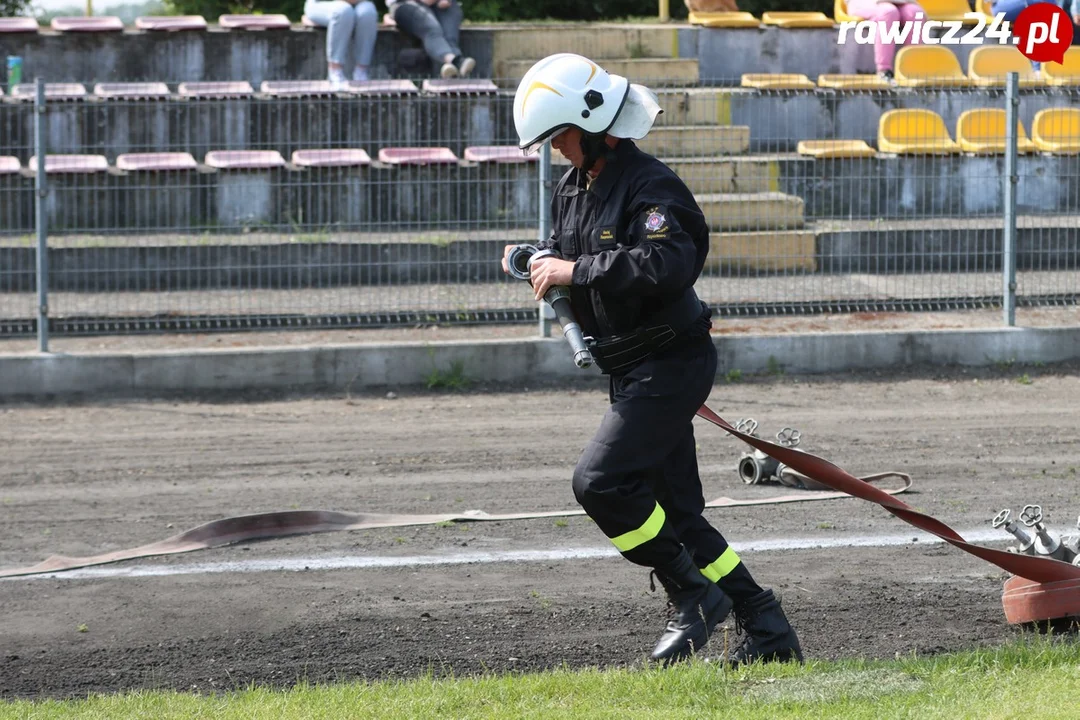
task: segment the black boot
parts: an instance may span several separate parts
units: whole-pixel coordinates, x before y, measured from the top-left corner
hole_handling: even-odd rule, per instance
[[[802,663],[803,657],[797,634],[788,621],[772,590],[765,590],[761,593],[735,606],[736,625],[746,634],[742,644],[733,653],[731,663],[736,665],[752,663],[759,660],[763,662],[796,660]]]
[[[715,627],[725,619],[733,608],[733,601],[712,582],[705,577],[694,563],[689,554],[683,551],[675,560],[664,567],[655,569],[655,573],[666,590],[673,613],[664,633],[658,642],[651,656],[654,661],[673,662],[684,659],[705,645]]]

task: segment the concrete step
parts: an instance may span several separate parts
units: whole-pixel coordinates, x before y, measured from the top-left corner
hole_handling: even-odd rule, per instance
[[[750,272],[804,271],[813,273],[817,268],[815,232],[811,230],[782,230],[776,231],[719,232],[710,234],[710,253],[705,266],[706,271],[722,272],[740,275]]]
[[[800,197],[777,192],[765,192],[761,193],[721,193],[697,196],[697,199],[712,229],[720,231],[745,230],[759,231],[768,230],[795,229],[804,227],[804,201]]]
[[[666,126],[655,128],[637,144],[646,152],[658,157],[677,158],[681,157],[698,158],[743,153],[748,150],[750,143],[750,128],[746,126]]]
[[[677,86],[696,85],[699,80],[699,68],[697,59],[648,58],[622,58],[605,60],[603,66],[607,72],[629,78],[632,82],[651,86]],[[525,74],[536,61],[535,60],[503,60],[496,67],[496,81],[502,83],[504,87],[515,88]]]
[[[661,107],[664,112],[657,116],[656,126],[685,125],[730,125],[732,114],[731,105],[732,93],[730,89],[718,88],[663,88],[655,90]]]
[[[646,152],[658,157],[668,158],[668,164],[679,158],[694,160],[720,155],[732,155],[746,152],[750,143],[750,128],[730,126],[669,126],[667,127],[656,127],[643,139],[636,141],[639,147]],[[552,152],[552,162],[556,165],[569,165],[559,152]]]
[[[526,60],[532,62],[557,52],[576,52],[597,61],[622,58],[678,58],[678,29],[667,25],[561,24],[548,25],[490,26],[493,44],[493,60],[496,64],[508,60]],[[476,30],[486,26],[470,26]]]
[[[681,158],[663,160],[667,165],[681,177],[695,195],[726,193],[759,193],[779,190],[780,167],[778,160],[747,157],[719,158],[695,159]]]

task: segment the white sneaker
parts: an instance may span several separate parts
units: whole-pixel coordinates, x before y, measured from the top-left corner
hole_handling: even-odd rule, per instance
[[[343,71],[340,68],[328,70],[328,78],[331,88],[336,90],[342,88],[347,83],[347,79]]]
[[[457,67],[451,62],[449,62],[442,65],[440,74],[442,78],[446,79],[455,78],[458,76],[459,72]]]
[[[460,62],[459,70],[461,77],[468,77],[475,68],[476,64],[475,60],[470,57],[464,57]]]
[[[353,75],[353,81],[362,82],[367,82],[370,78],[366,68],[362,68],[358,66],[354,68]]]

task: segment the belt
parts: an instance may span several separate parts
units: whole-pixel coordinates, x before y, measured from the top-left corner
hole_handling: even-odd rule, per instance
[[[649,316],[645,323],[632,332],[600,338],[586,337],[585,340],[597,366],[605,374],[620,374],[628,371],[658,351],[670,345],[699,318],[706,308],[691,288],[676,302]]]

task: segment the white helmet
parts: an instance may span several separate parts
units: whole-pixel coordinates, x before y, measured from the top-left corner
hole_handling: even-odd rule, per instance
[[[560,53],[548,57],[535,64],[521,80],[514,98],[514,120],[519,139],[519,147],[531,155],[546,142],[569,127],[576,127],[586,134],[609,133],[613,136],[640,139],[650,130],[657,114],[662,112],[653,93],[643,86],[633,85],[625,78],[607,72],[585,57],[570,53]]]

